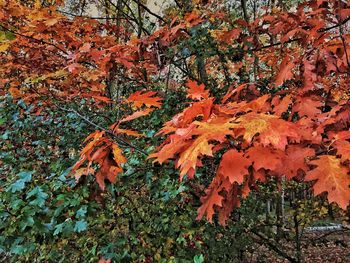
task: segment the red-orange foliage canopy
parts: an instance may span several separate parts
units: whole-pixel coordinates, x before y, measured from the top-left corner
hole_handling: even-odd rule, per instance
[[[250,22],[239,20],[230,23],[232,28],[220,27],[211,34],[220,49],[225,50],[229,47],[239,48],[244,55],[241,61],[229,63],[214,57],[207,60],[206,69],[209,74],[216,75],[224,72],[217,65],[223,62],[226,66],[224,73],[233,75],[243,71],[255,76],[247,83],[232,83],[227,92],[221,99],[217,97],[217,91],[221,91],[227,83],[217,81],[218,87],[205,86],[192,79],[187,82],[187,98],[192,100],[191,104],[165,124],[160,133],[166,137],[164,143],[148,157],[160,163],[173,159],[182,179],[186,174],[191,180],[204,157],[211,158],[223,153],[215,175],[202,200],[202,204],[198,211],[198,220],[205,216],[211,222],[216,210],[222,225],[226,222],[231,212],[256,186],[257,181],[266,182],[268,177],[285,178],[289,180],[296,178],[314,182],[313,187],[315,195],[327,193],[328,200],[346,210],[350,199],[350,141],[349,123],[350,119],[349,88],[350,58],[350,38],[348,22],[350,18],[350,2],[335,0],[328,1],[314,0],[300,5],[293,13],[274,10]],[[135,38],[126,30],[84,18],[69,19],[59,13],[55,7],[25,6],[16,1],[2,1],[0,3],[0,23],[1,37],[0,52],[1,67],[0,71],[2,92],[10,92],[14,98],[23,98],[29,103],[40,101],[52,106],[54,100],[69,101],[92,97],[99,107],[114,101],[107,94],[106,85],[117,74],[123,74],[134,86],[145,87],[150,83],[150,77],[157,74],[165,65],[159,61],[159,52],[170,47],[175,49],[180,42],[190,36],[188,29],[209,21],[223,22],[229,20],[224,13],[212,13],[207,6],[194,11],[165,25],[151,35]],[[130,103],[135,112],[120,119],[105,131],[96,131],[86,139],[87,144],[81,153],[81,159],[73,168],[77,177],[92,172],[101,188],[105,188],[105,179],[113,183],[126,159],[114,138],[121,134],[132,136],[139,136],[138,132],[121,128],[123,123],[148,114],[155,108],[161,107],[160,99],[154,92],[141,90],[130,95],[123,103]],[[100,164],[97,171],[92,170],[91,163]],[[260,80],[269,80],[268,84],[262,84]],[[5,32],[16,37],[6,37]]]

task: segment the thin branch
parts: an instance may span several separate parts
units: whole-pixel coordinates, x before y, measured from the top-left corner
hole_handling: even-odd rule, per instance
[[[339,32],[342,43],[344,50],[347,64],[350,69],[350,64],[349,57],[346,45],[345,40],[343,36],[343,22],[341,18],[340,13],[337,17],[339,22],[338,25],[339,23]]]
[[[30,36],[25,35],[12,30],[0,24],[0,27],[6,31],[7,31],[13,34],[29,39],[37,42],[41,44],[44,44],[52,46],[59,50],[65,54],[68,55],[68,53],[67,52],[56,45],[52,43],[44,41],[45,40],[35,38]]]
[[[148,7],[143,4],[142,4],[140,0],[131,0],[141,6],[142,8],[150,14],[158,19],[163,22],[166,23],[166,22],[162,17],[155,13],[151,11]]]
[[[55,104],[57,108],[61,109],[60,110],[68,112],[73,113],[80,118],[85,121],[85,122],[98,129],[105,132],[109,135],[116,139],[116,141],[122,144],[124,144],[136,150],[145,155],[149,155],[146,152],[139,148],[124,140],[119,137],[114,133],[112,131],[108,130],[97,124],[93,122],[85,116],[81,114],[77,111],[73,109],[68,109]]]
[[[349,21],[350,21],[350,17],[349,17],[345,19],[339,23],[332,26],[326,28],[322,28],[317,31],[319,32],[324,32],[338,27],[345,24]]]
[[[115,17],[93,17],[84,15],[80,15],[71,13],[64,11],[60,10],[56,10],[60,13],[65,14],[63,15],[68,15],[73,17],[77,17],[90,19],[103,20],[113,20],[117,18]]]

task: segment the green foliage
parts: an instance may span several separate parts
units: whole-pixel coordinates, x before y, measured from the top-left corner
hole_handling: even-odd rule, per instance
[[[223,248],[220,252],[234,257],[235,250],[226,250],[232,245],[232,240],[225,229],[203,222],[195,222],[196,212],[192,205],[199,203],[199,193],[191,192],[189,185],[178,182],[178,174],[173,168],[173,164],[161,169],[146,162],[144,155],[129,148],[125,149],[128,160],[124,167],[125,171],[119,178],[116,185],[109,184],[106,191],[101,193],[90,177],[82,177],[80,184],[68,175],[69,169],[77,158],[77,141],[81,141],[89,132],[86,125],[73,114],[66,114],[59,111],[46,110],[38,114],[34,114],[21,102],[13,103],[11,97],[2,97],[1,102],[1,118],[3,134],[0,144],[1,168],[1,176],[0,207],[0,252],[11,262],[62,262],[73,261],[96,262],[100,257],[109,258],[116,262],[145,262],[149,261],[170,262],[204,262],[204,259],[217,259],[210,254],[217,248]],[[159,121],[160,116],[168,116],[180,95],[174,93],[161,111],[155,112],[146,120],[136,122],[147,137],[138,140],[138,146],[149,152],[153,150],[149,141],[160,140],[153,135],[163,121]]]

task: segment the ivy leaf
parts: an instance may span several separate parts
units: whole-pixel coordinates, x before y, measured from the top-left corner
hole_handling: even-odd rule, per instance
[[[10,187],[6,190],[8,191],[12,191],[10,192],[14,193],[18,191],[23,190],[25,187],[25,182],[22,180],[17,180],[17,181],[10,185]]]
[[[74,231],[79,233],[84,231],[86,230],[88,225],[86,221],[84,220],[80,220],[76,222],[74,227]]]
[[[11,184],[7,190],[7,191],[11,191],[13,193],[24,189],[26,183],[31,181],[32,177],[33,171],[23,171],[17,174],[17,175],[20,179],[16,181],[12,184]]]
[[[47,194],[43,191],[41,187],[37,186],[27,194],[27,199],[31,198],[31,197],[35,196],[35,199],[28,204],[35,205],[36,205],[40,207],[43,207],[48,196],[48,194]]]
[[[64,224],[65,223],[60,223],[62,224],[59,224],[55,226],[55,230],[53,234],[54,236],[57,235],[58,235],[58,234],[63,232]]]
[[[82,206],[76,213],[76,217],[79,218],[77,219],[84,218],[87,212],[87,206],[86,205]]]
[[[18,174],[19,178],[25,182],[30,182],[32,178],[32,174],[35,172],[32,171],[25,171],[21,172]]]
[[[201,253],[201,255],[195,255],[193,259],[194,263],[200,263],[204,262],[204,257]]]

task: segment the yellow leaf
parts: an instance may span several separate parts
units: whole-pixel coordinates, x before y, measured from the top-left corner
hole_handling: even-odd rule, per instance
[[[119,165],[126,162],[127,161],[125,157],[122,154],[122,150],[119,148],[117,144],[113,144],[112,146],[113,158],[118,165]]]
[[[5,44],[0,44],[0,52],[3,52],[7,50],[10,46],[10,44],[8,43],[3,43]]]

